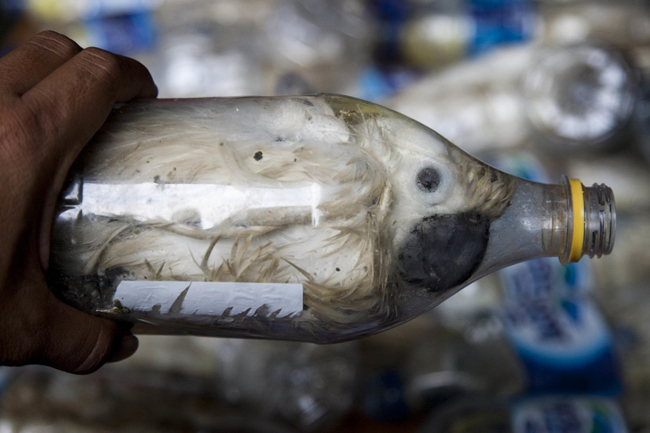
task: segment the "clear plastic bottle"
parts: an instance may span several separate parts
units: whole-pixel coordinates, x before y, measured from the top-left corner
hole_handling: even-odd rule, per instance
[[[519,147],[527,138],[529,133],[521,95],[521,77],[525,73],[536,53],[536,48],[533,44],[499,49],[470,61],[463,62],[438,73],[431,74],[405,88],[392,98],[383,102],[388,107],[406,115],[434,129],[453,142],[462,144],[463,149],[473,154],[498,149],[507,149]]]
[[[393,327],[435,306],[472,281],[508,265],[536,257],[557,256],[564,263],[612,251],[616,218],[612,191],[604,185],[585,187],[578,181],[565,179],[558,185],[541,184],[508,175],[473,158],[421,124],[388,109],[346,96],[317,95],[313,96],[141,101],[118,108],[76,162],[62,197],[53,230],[49,282],[55,293],[67,302],[87,312],[157,328],[157,332],[329,342],[349,340]]]
[[[630,140],[632,120],[640,90],[640,78],[638,70],[621,50],[601,44],[590,43],[556,48],[540,49],[532,60],[529,68],[522,78],[523,110],[532,132],[532,138],[542,148],[560,155],[581,153],[585,154],[624,147]]]

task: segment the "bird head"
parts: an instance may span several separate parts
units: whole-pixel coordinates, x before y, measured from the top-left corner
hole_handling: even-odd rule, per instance
[[[396,273],[403,282],[423,287],[432,292],[445,291],[468,280],[481,263],[486,251],[490,234],[490,223],[501,215],[507,206],[514,191],[514,179],[467,154],[433,131],[416,122],[403,117],[378,120],[385,139],[393,144],[394,155],[387,161],[393,200],[387,223],[393,234],[393,262],[397,269]]]

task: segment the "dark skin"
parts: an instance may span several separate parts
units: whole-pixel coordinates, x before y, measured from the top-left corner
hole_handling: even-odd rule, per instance
[[[147,69],[137,61],[95,48],[82,49],[67,37],[50,31],[41,33],[0,59],[0,182],[0,315],[0,365],[42,364],[73,373],[90,373],[109,361],[118,361],[132,355],[137,348],[137,339],[125,328],[110,320],[94,317],[78,311],[55,298],[46,284],[45,275],[48,266],[49,238],[55,203],[69,169],[81,150],[105,121],[115,103],[126,102],[135,98],[156,97],[157,89]]]

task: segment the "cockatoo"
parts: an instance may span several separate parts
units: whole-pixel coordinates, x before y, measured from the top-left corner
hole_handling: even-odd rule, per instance
[[[266,327],[309,330],[326,329],[330,332],[356,334],[375,318],[396,315],[396,299],[417,290],[443,293],[466,282],[480,264],[487,247],[490,223],[501,215],[513,194],[514,184],[508,176],[472,158],[429,129],[397,113],[357,99],[333,95],[290,97],[142,101],[119,107],[75,164],[54,228],[51,281],[55,291],[72,304],[86,310],[120,315],[138,313],[138,318],[155,324],[165,314],[182,313],[186,323],[212,324],[221,327],[249,326],[254,317]],[[234,291],[240,282],[303,286],[298,311],[277,310],[257,304],[239,312],[224,306],[204,312],[210,296],[187,306],[189,293],[202,290],[199,282],[229,282]],[[197,282],[187,290],[179,290],[171,306],[159,301],[151,287],[138,306],[117,284],[128,282],[157,282]]]

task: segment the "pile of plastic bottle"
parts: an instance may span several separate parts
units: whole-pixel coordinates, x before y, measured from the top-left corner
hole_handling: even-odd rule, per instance
[[[650,253],[646,240],[650,232],[650,9],[642,1],[422,0],[61,0],[0,0],[0,55],[43,28],[58,30],[86,46],[92,45],[137,58],[151,70],[162,97],[272,95],[329,92],[347,94],[383,104],[424,123],[470,153],[507,172],[538,182],[557,182],[564,173],[585,183],[604,182],[615,191],[618,219],[616,246],[610,257],[563,266],[555,259],[539,259],[516,265],[479,280],[428,313],[391,331],[355,342],[332,346],[187,337],[141,337],[141,348],[132,358],[82,378],[39,367],[0,368],[0,432],[173,432],[411,431],[416,432],[650,432],[650,329],[645,313],[650,311]]]

